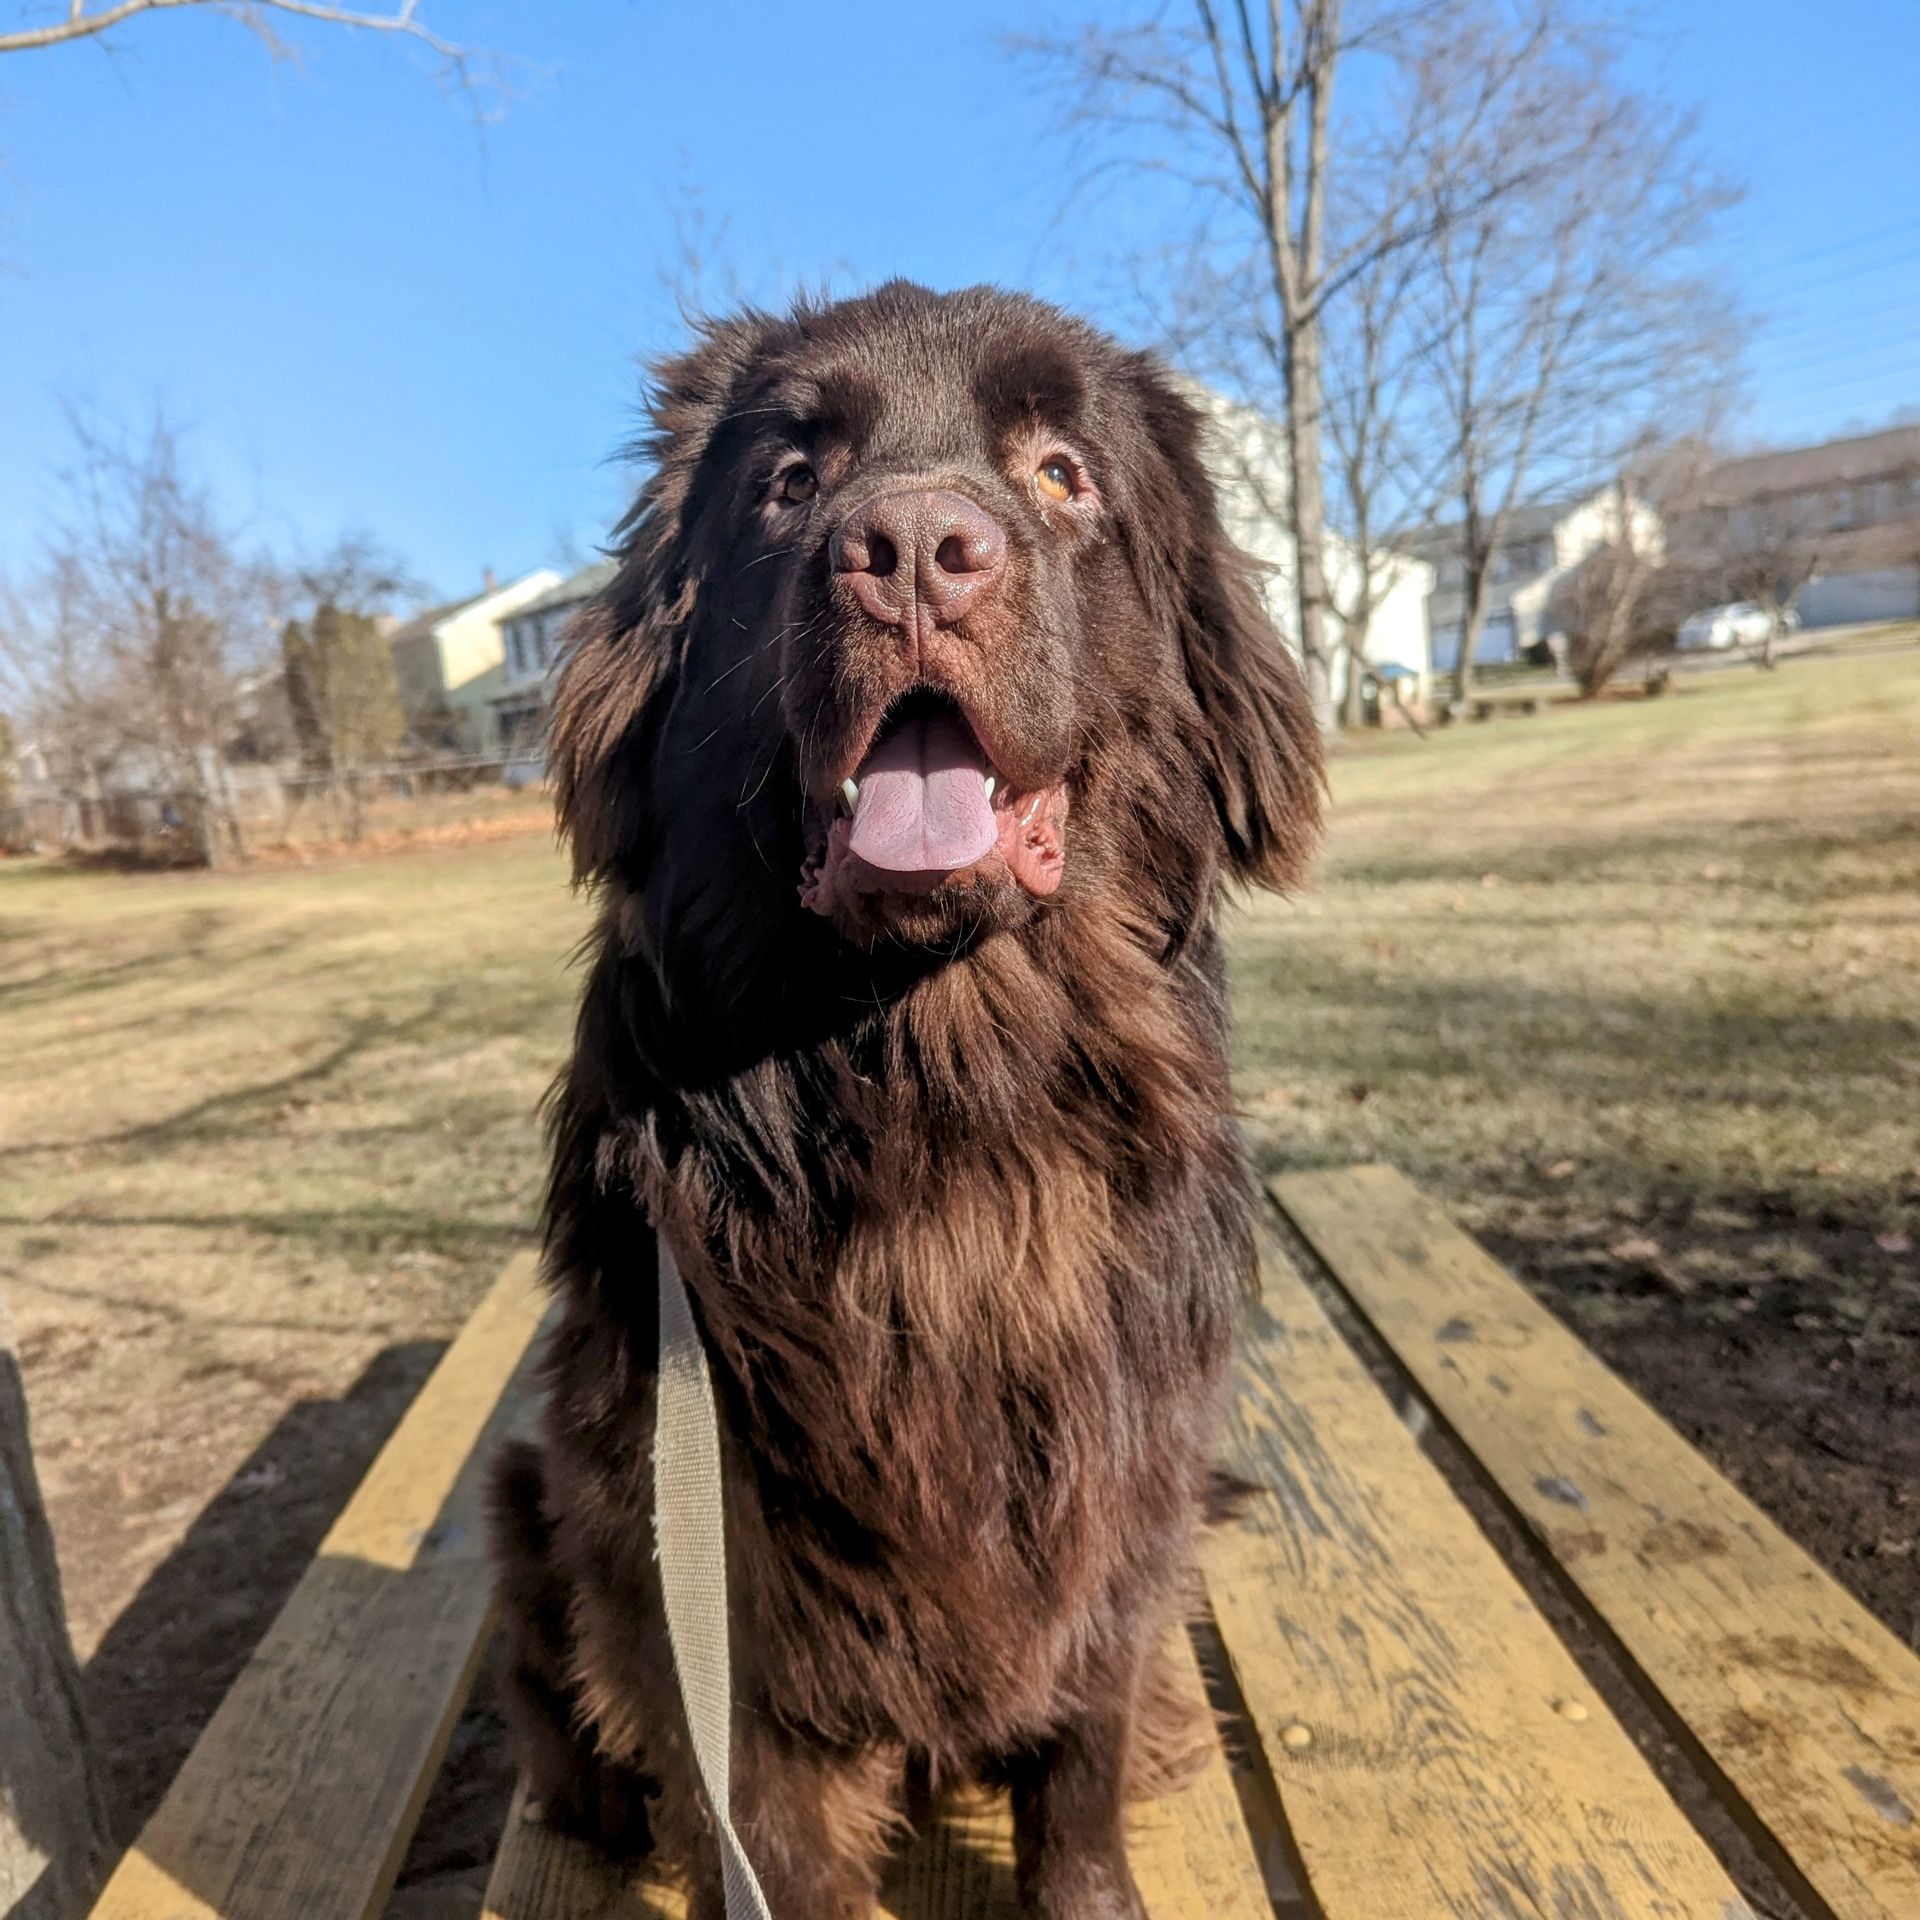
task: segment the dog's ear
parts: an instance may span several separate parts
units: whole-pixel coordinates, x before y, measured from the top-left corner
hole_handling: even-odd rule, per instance
[[[702,546],[706,507],[724,499],[726,481],[725,424],[736,414],[735,397],[771,335],[784,324],[752,311],[703,326],[700,342],[690,352],[656,363],[648,398],[652,429],[633,450],[651,469],[616,536],[617,575],[571,624],[555,696],[548,754],[561,830],[571,845],[577,879],[618,876],[636,888],[642,881],[661,825],[658,784],[662,742],[682,677],[690,629],[711,563]]]
[[[1154,359],[1143,355],[1129,358],[1128,371],[1142,418],[1164,471],[1164,490],[1136,510],[1133,543],[1146,590],[1178,632],[1185,671],[1201,716],[1197,749],[1219,820],[1229,871],[1249,883],[1286,888],[1303,880],[1320,835],[1325,756],[1299,665],[1273,628],[1252,582],[1251,564],[1222,529],[1214,484],[1203,457],[1205,420]]]

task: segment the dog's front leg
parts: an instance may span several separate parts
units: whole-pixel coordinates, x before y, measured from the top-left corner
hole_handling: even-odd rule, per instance
[[[733,1737],[731,1815],[775,1920],[872,1920],[886,1851],[898,1827],[903,1758],[897,1750],[880,1748],[840,1751],[816,1747],[773,1732],[751,1716],[736,1715]],[[710,1852],[688,1920],[724,1920],[716,1851]]]
[[[1147,1920],[1126,1861],[1124,1846],[1124,1782],[1131,1723],[1129,1706],[1087,1712],[1016,1763],[1011,1773],[1018,1881],[1023,1904],[1036,1920]]]

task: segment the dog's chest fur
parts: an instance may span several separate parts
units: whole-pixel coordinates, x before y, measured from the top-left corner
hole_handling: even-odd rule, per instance
[[[1244,1170],[1226,1107],[1214,970],[1143,979],[1117,1034],[1101,1008],[1077,1008],[1078,1034],[1038,1035],[1018,1046],[1019,1093],[1004,1110],[991,1103],[998,1063],[977,1044],[961,1047],[949,1090],[931,1084],[926,1066],[812,1052],[767,1064],[692,1101],[666,1096],[622,1178],[562,1223],[569,1266],[604,1266],[589,1247],[644,1231],[629,1194],[674,1237],[712,1357],[726,1435],[730,1570],[739,1691],[782,1722],[832,1743],[898,1742],[954,1766],[1037,1734],[1105,1653],[1108,1634],[1137,1630],[1138,1591],[1188,1562],[1235,1283],[1248,1260]],[[597,1555],[653,1577],[622,1542],[650,1523],[648,1470],[653,1322],[647,1299],[603,1300],[556,1356],[556,1440],[580,1460]],[[593,1150],[601,1167],[636,1134],[601,1116]],[[1130,1074],[1101,1087],[1100,1059],[1126,1048]],[[921,1009],[924,1032],[952,1033],[949,1008]]]

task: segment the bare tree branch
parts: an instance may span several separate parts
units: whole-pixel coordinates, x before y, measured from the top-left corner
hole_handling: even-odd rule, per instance
[[[420,17],[420,0],[396,0],[384,9],[331,4],[328,0],[111,0],[110,4],[88,6],[88,0],[71,0],[66,16],[39,26],[21,26],[0,31],[0,56],[81,41],[107,42],[107,37],[140,16],[189,10],[225,16],[252,32],[275,59],[297,60],[297,51],[280,30],[282,24],[303,22],[402,39],[428,50],[439,60],[443,82],[468,98],[477,123],[491,119],[507,86],[501,59],[445,37]]]

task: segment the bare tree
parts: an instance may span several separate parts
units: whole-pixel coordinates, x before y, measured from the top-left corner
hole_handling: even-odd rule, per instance
[[[1126,164],[1192,189],[1178,216],[1191,239],[1165,259],[1137,258],[1135,280],[1160,278],[1143,303],[1166,316],[1157,329],[1178,361],[1281,419],[1286,497],[1272,504],[1297,541],[1292,580],[1298,640],[1318,706],[1328,719],[1335,656],[1346,651],[1349,718],[1357,713],[1372,620],[1405,565],[1406,538],[1433,513],[1455,443],[1444,412],[1428,401],[1439,318],[1432,287],[1442,237],[1468,221],[1499,229],[1512,202],[1540,193],[1563,156],[1552,143],[1507,141],[1502,130],[1527,119],[1540,67],[1564,29],[1560,0],[1279,0],[1227,10],[1196,0],[1192,13],[1021,45],[1069,83],[1069,120],[1107,146],[1090,171]],[[1335,117],[1334,81],[1365,55],[1363,104]]]
[[[1326,412],[1326,443],[1333,484],[1333,518],[1344,546],[1342,562],[1328,568],[1330,602],[1338,618],[1346,664],[1342,724],[1359,725],[1374,616],[1412,562],[1408,549],[1412,536],[1435,515],[1451,467],[1444,447],[1431,431],[1419,298],[1434,236],[1428,235],[1419,243],[1373,252],[1329,304],[1327,330],[1329,381]],[[1393,154],[1360,219],[1377,222],[1379,207],[1402,204],[1411,196],[1405,148]]]
[[[1453,692],[1469,691],[1493,570],[1514,509],[1546,485],[1585,486],[1609,471],[1663,413],[1719,375],[1731,342],[1733,317],[1690,270],[1730,192],[1700,162],[1693,122],[1625,84],[1613,40],[1576,20],[1549,14],[1515,21],[1487,8],[1427,41],[1419,70],[1420,123],[1435,152],[1432,271],[1425,277],[1427,364],[1451,461],[1465,599]],[[1502,70],[1509,79],[1490,112],[1483,76]],[[1474,180],[1505,183],[1501,192],[1477,191]]]
[[[349,841],[358,841],[363,829],[362,769],[390,751],[404,735],[405,723],[393,662],[380,618],[397,598],[418,592],[418,583],[404,564],[365,533],[346,534],[326,552],[293,568],[285,584],[295,610],[282,631],[281,652],[287,701],[295,739],[307,763],[325,776],[328,802]]]
[[[1768,629],[1757,662],[1769,670],[1775,663],[1776,646],[1798,594],[1817,573],[1833,540],[1830,510],[1817,494],[1789,491],[1734,502],[1709,500],[1681,521],[1676,543],[1699,605],[1721,602],[1749,602],[1768,614]]]
[[[36,716],[60,760],[59,774],[77,794],[93,797],[108,774],[157,797],[208,866],[245,849],[221,753],[236,725],[238,674],[261,658],[268,610],[266,575],[185,468],[180,435],[160,414],[141,435],[130,435],[74,413],[75,463],[64,478],[64,503],[24,627],[9,632],[9,650],[37,682]]]
[[[1323,326],[1329,300],[1374,260],[1409,242],[1428,209],[1385,209],[1381,218],[1329,245],[1329,206],[1343,147],[1334,137],[1333,90],[1345,63],[1362,50],[1387,50],[1435,6],[1355,4],[1350,0],[1241,0],[1230,10],[1195,0],[1190,16],[1159,15],[1127,27],[1091,27],[1075,38],[1025,40],[1018,47],[1064,81],[1072,122],[1117,150],[1100,160],[1175,175],[1226,218],[1224,232],[1207,231],[1231,262],[1217,279],[1235,284],[1234,323],[1277,387],[1285,439],[1286,519],[1295,536],[1296,635],[1317,712],[1330,725],[1334,644],[1328,583],[1323,442],[1325,419]]]
[[[1720,457],[1720,394],[1691,432],[1639,450],[1619,471],[1605,506],[1607,539],[1556,584],[1548,617],[1568,637],[1571,671],[1584,696],[1599,694],[1635,657],[1651,658],[1671,645],[1687,617],[1712,601],[1736,596],[1721,511],[1711,503],[1713,476]]]
[[[1652,588],[1663,562],[1657,519],[1639,495],[1632,474],[1624,471],[1614,484],[1607,508],[1610,536],[1557,583],[1550,605],[1550,618],[1568,636],[1571,670],[1584,698],[1596,697],[1635,655],[1645,650],[1651,641],[1649,617]]]

